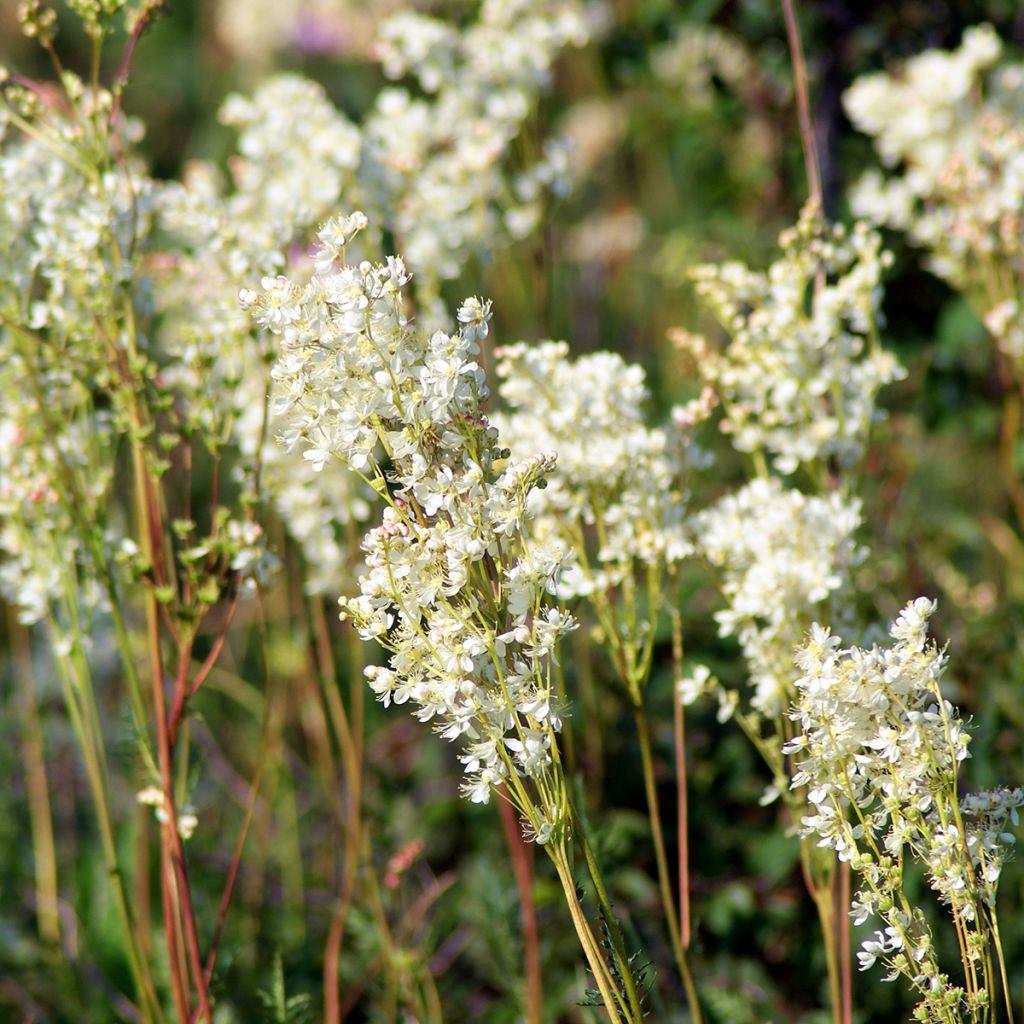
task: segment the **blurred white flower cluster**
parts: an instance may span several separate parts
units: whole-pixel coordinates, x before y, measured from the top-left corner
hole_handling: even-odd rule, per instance
[[[959,767],[968,755],[969,736],[955,709],[940,693],[947,655],[927,639],[928,622],[935,609],[935,603],[922,597],[908,605],[891,626],[892,646],[842,649],[840,639],[817,625],[797,657],[799,698],[792,714],[801,731],[785,750],[799,759],[793,787],[807,787],[812,812],[803,820],[804,829],[853,865],[863,884],[854,904],[855,918],[881,917],[885,927],[859,953],[862,970],[881,959],[893,976],[904,974],[923,998],[927,1021],[961,1020],[961,1004],[968,1020],[980,1019],[987,993],[971,986],[970,973],[990,978],[984,958],[994,928],[996,886],[1012,835],[1006,830],[1016,823],[1024,792],[1006,789],[960,797],[958,782]],[[966,958],[967,991],[954,987],[939,967],[929,928],[921,909],[911,906],[903,889],[903,865],[909,856],[923,863],[931,888],[952,912]]]
[[[539,841],[547,841],[564,820],[566,804],[554,737],[562,722],[551,676],[556,644],[576,623],[549,600],[568,552],[557,544],[527,543],[527,506],[530,492],[545,485],[556,461],[552,454],[510,457],[480,408],[487,393],[475,338],[486,332],[490,305],[471,299],[458,312],[461,329],[455,334],[419,331],[406,317],[403,291],[410,278],[401,259],[390,257],[386,262],[320,267],[305,287],[283,278],[267,278],[262,292],[243,296],[258,323],[280,337],[281,352],[273,374],[279,385],[278,412],[286,426],[285,437],[315,469],[339,460],[368,481],[387,503],[380,525],[368,531],[363,543],[368,570],[360,580],[360,595],[340,602],[365,639],[377,639],[391,654],[389,666],[367,669],[372,688],[385,703],[414,703],[416,716],[450,739],[462,738],[467,796],[485,802],[493,786],[505,782]],[[520,780],[533,783],[528,796]]]
[[[97,404],[95,390],[118,386],[110,354],[124,351],[122,338],[97,329],[97,323],[117,324],[123,319],[116,302],[121,290],[134,287],[132,249],[149,232],[152,192],[134,164],[99,171],[81,155],[100,145],[113,100],[109,92],[90,92],[70,73],[64,79],[75,106],[72,116],[46,105],[32,93],[10,88],[0,107],[0,125],[31,126],[31,135],[11,131],[0,143],[0,448],[0,590],[28,624],[46,618],[57,596],[74,593],[83,614],[107,601],[96,574],[82,569],[103,561],[118,543],[113,524],[106,524],[104,511],[113,472],[117,436],[127,423],[124,407]],[[74,519],[90,524],[87,534],[74,529]],[[130,123],[122,126],[130,137],[137,129]],[[142,291],[135,299],[144,306],[147,297]],[[77,629],[77,622],[64,621],[64,628]]]
[[[536,228],[541,212],[540,201],[545,189],[560,193],[568,183],[568,151],[557,138],[535,139],[536,160],[516,172],[507,167],[512,142],[522,133],[542,90],[549,85],[554,61],[566,47],[583,45],[589,37],[584,5],[577,0],[484,0],[475,19],[459,30],[449,22],[408,11],[387,20],[381,27],[379,50],[385,72],[393,79],[412,74],[426,95],[418,98],[405,88],[384,89],[363,127],[365,143],[362,205],[373,222],[390,228],[423,282],[453,278],[470,255],[486,254],[503,240],[524,237]]]
[[[502,382],[498,390],[512,411],[498,420],[504,441],[515,452],[552,449],[558,451],[560,472],[546,489],[534,495],[531,506],[537,517],[536,531],[555,536],[578,553],[571,571],[562,577],[562,596],[580,596],[620,584],[634,563],[671,566],[692,552],[683,479],[687,463],[688,434],[674,428],[650,428],[645,407],[648,397],[643,368],[606,351],[570,359],[567,343],[550,341],[534,345],[524,343],[498,348],[496,371]]]
[[[266,342],[256,337],[237,300],[239,288],[285,269],[293,260],[293,247],[336,206],[339,196],[354,189],[361,144],[358,129],[333,107],[320,87],[293,75],[271,79],[250,98],[230,97],[221,113],[224,121],[240,127],[239,154],[231,163],[233,189],[228,192],[211,166],[192,164],[182,184],[168,184],[160,194],[161,223],[173,238],[174,254],[160,276],[165,343],[176,358],[166,373],[185,396],[194,425],[205,435],[231,437],[244,457],[243,472],[251,478],[259,476],[263,497],[273,505],[303,550],[307,566],[306,590],[316,594],[338,588],[352,555],[341,536],[345,523],[365,520],[369,514],[368,495],[343,471],[314,476],[309,466],[274,443],[273,394],[268,397],[270,352]],[[292,115],[301,106],[303,118]]]
[[[881,348],[878,337],[882,272],[888,261],[877,233],[858,223],[851,232],[840,225],[827,227],[812,206],[807,206],[796,226],[779,237],[784,255],[765,272],[757,272],[738,262],[700,266],[692,273],[701,294],[731,338],[723,351],[714,350],[700,337],[677,332],[676,343],[693,353],[698,371],[718,395],[726,414],[721,424],[738,450],[768,458],[780,473],[793,473],[799,466],[832,458],[845,469],[859,462],[876,412],[875,397],[879,388],[904,374],[893,356]]]
[[[70,635],[84,628],[97,606],[110,610],[125,587],[144,579],[172,601],[176,582],[154,569],[130,535],[133,525],[115,510],[111,485],[125,439],[144,448],[145,470],[157,479],[171,466],[167,456],[195,426],[215,437],[221,424],[202,420],[202,411],[212,384],[199,358],[189,380],[180,361],[149,331],[157,304],[154,279],[145,271],[162,263],[155,229],[161,196],[130,151],[141,129],[118,113],[113,94],[64,73],[65,105],[18,83],[8,82],[0,99],[0,120],[16,128],[0,141],[0,387],[5,398],[0,427],[5,442],[0,458],[0,541],[2,590],[28,623],[50,617],[53,627]],[[271,568],[261,529],[242,513],[222,503],[203,537],[192,522],[180,533],[181,576],[194,585],[195,613],[216,601],[227,582],[250,587]]]
[[[767,719],[774,719],[785,711],[793,696],[793,652],[824,602],[849,586],[849,571],[864,555],[852,536],[860,523],[860,501],[843,499],[837,492],[819,498],[783,488],[777,479],[755,479],[735,494],[728,495],[696,518],[699,551],[720,574],[720,586],[729,606],[715,614],[721,636],[736,636],[743,648],[753,689],[752,706]]]
[[[870,170],[856,186],[851,197],[857,215],[908,232],[912,240],[928,252],[930,269],[970,296],[1005,354],[1019,363],[1024,357],[1024,329],[1021,306],[1021,239],[1024,225],[1024,63],[997,66],[1003,46],[990,25],[982,25],[965,31],[960,48],[953,51],[929,50],[907,61],[897,74],[877,73],[859,78],[843,97],[846,109],[855,127],[874,138],[876,149],[890,174]]]

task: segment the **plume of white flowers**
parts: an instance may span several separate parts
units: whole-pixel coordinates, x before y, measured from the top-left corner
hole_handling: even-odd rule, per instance
[[[1024,63],[997,65],[1003,46],[990,24],[967,29],[958,50],[928,50],[905,62],[898,74],[876,73],[859,78],[843,97],[846,109],[855,127],[874,138],[876,148],[889,174],[869,170],[854,189],[852,200],[857,215],[908,232],[912,240],[928,252],[930,268],[974,301],[1001,349],[1019,365],[1024,361],[1024,331],[1020,267],[1024,198],[1024,125],[1020,116],[1024,97]]]
[[[576,623],[549,600],[568,552],[554,544],[527,543],[528,499],[554,469],[554,455],[509,456],[480,407],[487,393],[475,338],[486,331],[490,307],[472,299],[459,310],[457,334],[419,332],[407,317],[403,290],[410,280],[402,260],[391,256],[385,263],[322,265],[304,287],[281,277],[264,280],[263,291],[242,297],[258,323],[280,337],[280,355],[272,374],[279,387],[276,411],[286,425],[283,440],[299,449],[315,471],[339,460],[369,482],[387,502],[380,525],[368,531],[363,543],[367,566],[357,596],[340,601],[364,638],[378,640],[390,654],[389,665],[366,670],[372,689],[384,703],[413,704],[415,716],[451,740],[462,739],[467,794],[473,801],[487,801],[492,787],[505,781],[538,841],[545,842],[565,824],[567,810],[555,739],[562,717],[553,690],[552,670],[557,642]]]
[[[648,398],[643,369],[607,351],[570,359],[567,343],[550,341],[535,345],[522,343],[497,349],[499,390],[512,412],[499,420],[504,441],[517,453],[534,446],[558,451],[560,472],[532,501],[542,532],[559,535],[567,547],[576,547],[579,558],[572,572],[563,577],[562,594],[570,597],[619,584],[633,563],[673,565],[691,552],[684,485],[688,435],[676,427],[649,428],[644,407]],[[595,542],[586,543],[591,532]]]
[[[700,266],[692,272],[699,291],[731,338],[723,351],[713,350],[700,338],[677,331],[676,342],[693,353],[698,370],[718,395],[725,412],[722,427],[738,450],[769,458],[777,471],[790,474],[803,464],[833,459],[842,467],[854,466],[861,458],[871,424],[878,414],[874,401],[879,388],[904,374],[893,356],[881,348],[878,337],[882,271],[888,262],[877,233],[860,223],[848,232],[842,225],[827,227],[813,206],[806,206],[797,225],[780,236],[783,255],[765,272],[755,272],[740,262]]]
[[[590,33],[580,0],[483,0],[474,19],[460,30],[445,21],[410,11],[397,14],[382,24],[378,49],[388,77],[415,76],[426,97],[417,97],[401,86],[382,91],[364,126],[365,153],[362,204],[374,222],[390,227],[423,281],[420,288],[455,276],[469,255],[489,252],[504,239],[523,238],[538,224],[544,190],[562,191],[568,182],[568,153],[558,139],[539,140],[542,153],[534,163],[515,173],[507,166],[511,143],[519,136],[542,91],[550,82],[553,63],[564,48],[583,45]]]
[[[753,689],[752,706],[764,717],[772,720],[784,712],[792,698],[792,652],[807,631],[818,609],[832,596],[849,585],[848,573],[863,555],[853,536],[860,523],[860,501],[843,499],[837,492],[819,498],[783,488],[777,479],[757,479],[696,517],[697,544],[700,552],[720,574],[720,586],[729,606],[715,614],[721,636],[737,636],[746,659]],[[691,687],[690,700],[697,695]]]
[[[118,433],[126,427],[123,407],[103,408],[95,402],[95,390],[116,389],[118,383],[111,367],[111,352],[123,352],[122,339],[105,333],[108,324],[119,323],[119,290],[134,287],[130,250],[149,230],[153,195],[134,160],[101,169],[86,155],[108,145],[99,127],[109,116],[113,97],[103,90],[91,92],[70,74],[64,78],[74,110],[73,116],[42,104],[35,95],[8,82],[0,101],[0,124],[8,117],[30,132],[12,131],[0,140],[0,435],[0,592],[19,609],[21,620],[30,624],[45,618],[59,595],[73,593],[83,609],[92,610],[106,601],[96,575],[80,570],[109,556],[121,540],[114,523],[103,525]],[[137,133],[137,125],[119,124],[128,139]],[[87,533],[76,529],[75,522],[89,522]],[[135,300],[144,308],[145,291],[139,291]]]
[[[959,791],[960,766],[968,756],[969,735],[955,708],[942,696],[941,683],[948,662],[945,653],[927,639],[927,625],[936,603],[922,597],[906,606],[890,628],[890,647],[842,648],[840,639],[816,624],[798,655],[797,703],[792,715],[801,732],[785,749],[799,760],[793,787],[806,787],[811,811],[803,822],[804,831],[851,863],[863,881],[852,910],[858,921],[880,916],[885,927],[859,953],[862,970],[881,960],[893,976],[904,975],[922,997],[919,1020],[937,1021],[982,1020],[990,993],[976,979],[990,977],[993,938],[997,931],[995,905],[997,883],[1020,805],[1024,804],[1024,791],[1004,789],[961,797]],[[939,966],[930,930],[920,909],[911,907],[903,889],[902,869],[907,857],[922,862],[932,889],[950,910],[962,939],[966,987],[954,986]]]

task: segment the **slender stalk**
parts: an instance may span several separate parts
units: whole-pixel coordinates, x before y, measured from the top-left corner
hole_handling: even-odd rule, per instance
[[[676,913],[660,816],[648,723],[642,704],[633,704],[633,713],[640,745],[645,791],[652,831],[661,900],[674,956],[684,987],[691,1016],[695,1024],[701,1024],[703,1018],[686,952],[682,943],[679,921]]]
[[[33,852],[36,899],[37,926],[40,938],[45,945],[55,949],[60,944],[60,925],[58,909],[58,876],[49,787],[46,771],[44,741],[33,677],[31,644],[28,630],[17,622],[13,609],[8,605],[9,635],[14,654],[15,674],[21,700],[24,729],[21,745],[25,768]]]
[[[794,8],[793,0],[782,0],[788,43],[793,70],[800,132],[805,164],[809,197],[818,208],[822,210],[823,196],[820,169],[811,113],[807,71],[801,42],[799,25]]]
[[[834,1024],[842,1024],[842,1007],[836,939],[834,924],[834,907],[832,889],[829,887],[825,889],[816,889],[812,892],[823,936],[831,1000],[831,1011]]]
[[[615,990],[614,982],[584,913],[577,894],[575,881],[569,868],[564,849],[553,849],[548,852],[555,866],[571,918],[601,996],[611,1024],[621,1024],[623,1018],[620,1013],[619,998]],[[638,1017],[635,1021],[640,1022],[643,1017]]]
[[[683,639],[682,632],[682,619],[678,608],[670,606],[672,633],[673,675],[674,686],[673,701],[673,732],[676,763],[677,831],[679,882],[679,915],[681,944],[684,951],[688,951],[691,943],[691,923],[688,836],[688,788],[687,781],[684,710],[678,687],[682,680]]]
[[[841,861],[838,870],[838,913],[842,915],[843,925],[839,929],[839,961],[842,1003],[842,1024],[852,1024],[852,962],[850,929],[848,925],[848,919],[851,902],[851,869],[848,861]]]
[[[324,978],[325,1024],[338,1024],[344,1017],[345,1009],[339,998],[338,980],[340,957],[347,917],[354,897],[363,842],[362,815],[362,788],[364,709],[362,666],[363,645],[354,631],[348,631],[351,683],[351,717],[346,710],[339,692],[331,641],[322,602],[314,597],[309,603],[319,670],[325,699],[344,764],[348,810],[342,854],[342,880],[341,889],[330,927],[324,953]]]
[[[105,766],[106,757],[102,735],[96,736],[87,727],[79,702],[79,695],[87,702],[93,699],[91,679],[84,673],[77,672],[69,657],[58,656],[56,660],[63,684],[68,711],[82,752],[98,825],[106,872],[110,878],[135,990],[142,1002],[142,1012],[145,1020],[162,1022],[163,1018],[147,962],[142,957],[138,941],[138,932],[125,891],[124,877],[117,855]]]
[[[630,959],[618,921],[610,902],[597,861],[578,815],[572,812],[578,825],[578,837],[583,850],[588,872],[594,885],[598,903],[604,918],[613,950],[620,963],[621,974],[632,1019],[642,1021],[644,1016],[640,1000],[630,968]]]
[[[585,726],[585,759],[586,769],[584,777],[591,800],[598,800],[603,787],[604,745],[598,691],[594,676],[590,644],[581,629],[572,634],[573,658],[580,694]]]
[[[995,907],[990,912],[991,930],[996,950],[999,971],[1007,1014],[1007,1024],[1014,1024],[1015,1020],[1010,989],[1008,981],[1006,966]]]

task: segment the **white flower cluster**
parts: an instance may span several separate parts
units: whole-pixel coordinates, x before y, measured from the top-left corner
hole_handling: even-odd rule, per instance
[[[1001,44],[990,24],[966,30],[960,49],[951,52],[931,50],[905,62],[898,76],[880,72],[860,77],[844,96],[846,111],[857,128],[874,137],[880,154],[887,167],[905,163],[914,169],[909,186],[926,183],[922,176],[937,180],[958,145],[970,145],[977,143],[976,92],[980,76],[994,65],[1000,56]]]
[[[739,451],[767,455],[779,472],[792,473],[803,463],[834,458],[842,467],[854,466],[862,456],[869,428],[876,417],[875,397],[880,387],[904,374],[893,356],[881,348],[877,333],[880,314],[882,268],[888,264],[877,233],[858,223],[850,233],[841,226],[827,227],[812,206],[804,209],[797,226],[779,237],[784,256],[762,274],[738,262],[697,267],[693,273],[697,288],[731,338],[723,352],[713,351],[698,337],[677,333],[676,342],[693,352],[699,372],[718,394],[726,414],[722,425]]]
[[[364,196],[360,200],[372,220],[393,229],[404,253],[425,281],[454,278],[469,255],[489,252],[503,239],[524,237],[535,229],[541,213],[540,202],[544,189],[562,190],[567,182],[568,154],[558,139],[541,140],[542,154],[534,164],[513,175],[505,168],[511,147],[549,81],[554,60],[565,47],[584,45],[589,35],[580,0],[484,0],[475,19],[460,30],[445,21],[407,11],[382,24],[379,48],[385,72],[394,79],[412,73],[427,96],[418,98],[398,86],[382,92],[364,127]]]
[[[648,428],[644,408],[648,395],[642,367],[625,363],[619,355],[604,351],[569,360],[567,343],[550,341],[535,345],[522,343],[497,349],[497,374],[503,380],[498,390],[512,411],[498,420],[504,442],[516,453],[538,448],[558,451],[560,473],[531,500],[539,532],[556,537],[577,552],[576,564],[562,578],[561,596],[580,596],[621,583],[635,561],[648,565],[671,565],[692,553],[683,480],[686,464],[688,435],[681,430]]]
[[[898,74],[877,73],[859,78],[843,97],[847,112],[856,127],[872,137],[889,175],[870,170],[857,185],[851,198],[858,215],[908,232],[912,240],[928,252],[931,269],[957,288],[974,294],[999,345],[1016,362],[1024,358],[1024,326],[1021,315],[1020,264],[1024,201],[1024,63],[996,67],[1003,46],[990,25],[982,25],[966,31],[959,49],[952,51],[929,50],[907,61]]]
[[[115,304],[122,289],[135,288],[131,251],[148,232],[152,202],[151,191],[133,164],[104,170],[87,163],[84,155],[105,144],[96,125],[109,117],[112,99],[107,92],[90,93],[70,74],[65,81],[76,108],[71,116],[42,106],[30,95],[0,97],[0,121],[6,115],[31,128],[31,134],[12,133],[0,141],[0,392],[0,590],[28,624],[44,618],[59,595],[69,595],[85,611],[105,602],[95,576],[80,570],[119,542],[101,522],[113,470],[117,433],[124,428],[120,409],[98,408],[94,391],[116,387],[110,352],[123,353],[122,339],[97,326],[121,320]],[[90,523],[88,537],[75,530],[74,521]],[[145,292],[134,290],[139,307],[145,307]]]
[[[948,658],[926,636],[935,603],[921,597],[907,606],[891,626],[892,646],[842,649],[840,639],[816,624],[796,659],[802,675],[797,681],[798,701],[792,715],[801,731],[785,750],[800,759],[793,787],[807,787],[812,812],[803,820],[804,829],[855,867],[863,883],[853,908],[859,922],[873,915],[882,917],[886,929],[865,945],[860,955],[862,970],[882,959],[893,976],[903,973],[923,996],[929,1020],[962,1019],[949,1016],[949,979],[939,969],[929,930],[920,911],[910,908],[902,888],[902,865],[907,855],[923,862],[931,887],[951,911],[963,936],[967,970],[979,966],[994,916],[996,887],[1008,844],[1014,841],[1007,826],[1017,823],[1017,810],[1024,802],[1024,791],[1003,789],[961,798],[958,793],[959,766],[968,756],[969,737],[954,707],[941,695],[940,686]]]
[[[259,324],[280,336],[281,351],[273,375],[279,386],[278,412],[287,425],[285,437],[315,469],[339,460],[371,482],[387,503],[381,523],[363,539],[368,571],[360,580],[360,595],[340,603],[365,639],[377,639],[391,654],[389,666],[367,669],[372,688],[385,703],[414,703],[417,717],[450,739],[463,738],[467,796],[486,802],[492,787],[506,780],[514,794],[522,778],[532,780],[533,796],[518,803],[540,842],[551,838],[567,813],[554,736],[561,724],[551,673],[558,640],[576,624],[549,601],[567,553],[554,545],[526,543],[527,502],[532,489],[544,486],[556,460],[552,454],[510,459],[480,409],[487,392],[475,337],[486,332],[489,306],[471,299],[458,311],[462,329],[456,334],[418,332],[405,315],[403,289],[410,279],[402,261],[392,256],[386,263],[320,268],[302,288],[282,277],[265,280],[263,292],[243,296]],[[379,447],[386,453],[387,473],[378,460]]]
[[[860,502],[844,500],[838,493],[816,498],[783,488],[777,479],[755,479],[735,494],[725,496],[716,505],[696,516],[698,551],[720,572],[720,586],[729,606],[715,614],[721,636],[736,636],[742,645],[754,691],[752,706],[770,720],[782,715],[792,697],[792,655],[822,604],[848,585],[848,572],[863,556],[852,535],[860,524]],[[691,687],[690,700],[697,695]]]

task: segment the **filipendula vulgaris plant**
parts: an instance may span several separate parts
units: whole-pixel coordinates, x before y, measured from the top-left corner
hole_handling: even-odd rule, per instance
[[[351,619],[364,640],[376,640],[389,654],[388,664],[365,669],[370,686],[383,704],[411,704],[415,717],[447,739],[461,742],[465,797],[484,804],[498,786],[520,815],[526,831],[548,853],[559,876],[572,919],[610,1020],[640,1022],[642,1011],[633,974],[592,853],[577,824],[558,745],[564,710],[555,682],[558,642],[577,625],[552,599],[569,552],[560,542],[531,534],[527,505],[532,490],[545,487],[557,460],[553,453],[511,457],[481,406],[488,394],[476,339],[487,334],[491,304],[470,298],[457,311],[458,333],[420,331],[407,315],[404,292],[410,277],[401,258],[349,265],[344,244],[320,261],[311,281],[300,287],[281,275],[240,296],[258,324],[279,337],[280,353],[274,368],[283,443],[298,448],[314,468],[342,462],[378,494],[385,504],[381,520],[363,539],[366,567],[357,596],[341,598],[342,615]],[[582,845],[608,934],[608,954],[583,913],[572,871],[572,839]],[[325,226],[324,231],[348,229],[363,221],[356,214]]]
[[[192,162],[181,184],[169,183],[156,193],[158,224],[168,240],[155,272],[165,346],[176,357],[166,373],[188,397],[187,407],[206,433],[230,439],[240,452],[239,468],[258,488],[260,503],[277,514],[303,553],[303,580],[321,664],[332,663],[320,597],[352,587],[361,561],[358,541],[376,495],[338,462],[314,463],[274,441],[283,426],[275,412],[280,384],[270,379],[271,347],[238,307],[237,293],[281,272],[303,281],[316,269],[308,251],[314,239],[326,265],[357,235],[352,252],[381,263],[383,228],[422,269],[407,289],[420,323],[450,324],[438,294],[441,282],[457,276],[467,260],[487,260],[495,249],[536,229],[547,193],[560,194],[568,186],[563,145],[555,138],[534,138],[528,126],[561,51],[588,38],[582,6],[570,2],[484,2],[461,26],[405,11],[382,20],[375,52],[389,78],[416,82],[388,86],[359,124],[337,109],[319,85],[293,74],[273,76],[250,95],[228,97],[219,118],[239,132],[237,152],[229,161],[227,181],[214,165]],[[362,700],[361,645],[357,640],[346,653],[353,672],[349,713],[328,685],[325,699],[346,767],[346,855],[334,936],[342,934],[361,851]],[[327,1020],[336,1019],[338,941],[330,942],[324,970]],[[316,235],[316,227],[336,208],[366,208],[372,217],[336,218]]]
[[[132,774],[143,778],[139,801],[153,807],[160,822],[160,874],[169,981],[178,1017],[213,1021],[208,991],[215,947],[202,954],[183,844],[198,824],[189,799],[188,705],[217,660],[236,608],[270,569],[250,492],[214,497],[210,510],[191,510],[192,463],[219,457],[223,444],[203,432],[182,406],[183,397],[161,373],[163,356],[151,334],[153,295],[142,264],[153,252],[154,189],[130,149],[139,128],[119,113],[130,57],[159,3],[81,2],[72,4],[91,44],[93,72],[86,81],[63,69],[53,47],[56,15],[51,6],[29,1],[18,8],[23,28],[51,54],[60,79],[59,93],[17,74],[6,76],[1,96],[0,205],[0,350],[6,399],[0,429],[5,439],[0,500],[3,590],[26,624],[45,623],[73,728],[80,744],[138,1015],[147,1022],[164,1019],[161,997],[131,891],[148,888],[147,878],[132,879],[119,852],[123,823],[113,802],[105,704],[127,702],[137,755]],[[118,77],[108,90],[100,83],[103,47],[123,18],[128,35]],[[117,685],[97,674],[95,663],[104,639],[119,651],[123,676]],[[201,663],[193,660],[198,629],[215,608],[221,613],[209,653]],[[111,480],[120,453],[126,455],[132,504],[123,508]]]
[[[881,348],[878,332],[882,271],[887,262],[877,233],[860,223],[851,230],[826,224],[813,202],[804,208],[797,225],[779,238],[784,255],[763,273],[734,262],[694,270],[697,288],[730,338],[722,349],[714,349],[702,338],[676,331],[675,342],[688,353],[724,412],[720,427],[739,452],[749,455],[755,473],[746,485],[695,517],[696,545],[716,577],[727,607],[716,613],[721,636],[737,636],[746,661],[751,689],[749,696],[723,686],[701,665],[680,684],[680,699],[686,704],[706,693],[718,698],[720,720],[735,719],[759,752],[773,775],[762,802],[783,798],[795,823],[805,814],[806,792],[790,787],[793,769],[784,749],[794,730],[787,712],[794,698],[792,656],[814,619],[824,611],[843,622],[849,615],[850,572],[865,555],[853,536],[862,519],[857,487],[880,387],[903,374],[896,360]],[[834,917],[835,859],[802,840],[800,861],[823,928],[833,1010],[838,1015],[844,1000],[844,971]],[[786,486],[783,477],[795,477],[804,488]]]
[[[843,94],[844,107],[855,127],[871,137],[887,173],[869,170],[853,188],[851,201],[857,215],[907,233],[911,241],[926,251],[929,268],[964,296],[996,340],[998,370],[1003,393],[1003,416],[999,463],[1003,484],[1019,525],[1024,523],[1024,495],[1014,454],[1020,436],[1021,389],[1024,384],[1024,264],[1021,241],[1024,225],[1024,63],[999,63],[1003,45],[989,24],[966,30],[959,48],[953,51],[929,50],[906,61],[896,74],[880,72],[861,77]]]
[[[213,165],[191,162],[181,184],[169,183],[157,193],[158,224],[169,240],[156,276],[164,342],[176,358],[168,373],[189,397],[187,407],[208,434],[231,439],[241,453],[240,467],[259,487],[260,502],[276,513],[303,552],[303,582],[322,664],[331,662],[319,596],[350,588],[361,560],[358,541],[375,495],[339,463],[316,465],[277,444],[276,385],[268,376],[273,351],[237,306],[237,292],[281,272],[304,279],[315,269],[307,254],[317,226],[335,209],[360,206],[372,212],[371,231],[335,221],[319,237],[320,259],[328,262],[354,232],[359,255],[382,262],[381,227],[391,230],[423,269],[408,288],[420,322],[446,323],[448,314],[438,303],[439,283],[455,276],[469,259],[486,260],[495,249],[535,228],[547,192],[560,193],[566,187],[564,148],[554,139],[522,140],[540,95],[550,82],[552,64],[565,47],[586,41],[582,8],[573,3],[486,3],[461,27],[401,12],[382,23],[377,51],[390,78],[416,78],[421,90],[389,85],[359,125],[336,109],[320,86],[296,75],[276,75],[247,97],[231,95],[221,109],[221,120],[239,131],[237,154],[230,159],[228,182]],[[328,686],[326,701],[346,767],[346,865],[335,925],[341,935],[362,849],[359,800],[362,751],[361,644],[349,644],[348,663],[355,665],[349,713]],[[338,943],[325,962],[326,1019],[336,1019]],[[541,151],[524,162],[522,150]]]
[[[657,621],[666,610],[672,618],[675,654],[681,658],[682,632],[673,586],[677,565],[693,551],[687,514],[685,475],[690,462],[704,458],[691,439],[692,428],[710,413],[713,399],[709,391],[686,407],[676,408],[666,427],[649,428],[644,407],[648,397],[642,367],[626,364],[619,355],[604,351],[570,360],[566,343],[549,341],[537,345],[519,344],[496,349],[499,392],[512,411],[498,420],[504,442],[518,452],[533,445],[558,451],[560,469],[547,488],[530,496],[534,533],[575,553],[558,580],[557,594],[563,601],[582,600],[593,610],[599,626],[595,635],[608,654],[631,707],[638,734],[664,914],[674,958],[685,987],[692,1018],[700,1022],[701,1012],[687,957],[690,938],[685,815],[685,785],[681,703],[675,720],[680,809],[680,889],[677,906],[667,860],[657,797],[649,719],[643,702],[653,660]]]
[[[785,750],[798,761],[792,785],[806,790],[809,809],[802,822],[803,834],[851,865],[861,882],[850,911],[858,923],[878,918],[883,926],[858,952],[861,971],[882,963],[889,981],[903,976],[920,998],[913,1017],[931,1024],[973,1023],[998,1019],[996,987],[1003,987],[1008,1021],[1014,1020],[996,909],[996,891],[1002,865],[1014,838],[1007,828],[1017,824],[1024,791],[1007,789],[961,794],[961,767],[969,756],[970,733],[940,689],[949,658],[926,635],[936,603],[922,597],[906,606],[890,628],[891,645],[843,648],[840,638],[816,624],[797,656],[796,704],[790,715],[800,728]],[[963,973],[955,982],[941,967],[928,916],[906,895],[905,872],[910,861],[920,863],[935,895],[952,917]]]

